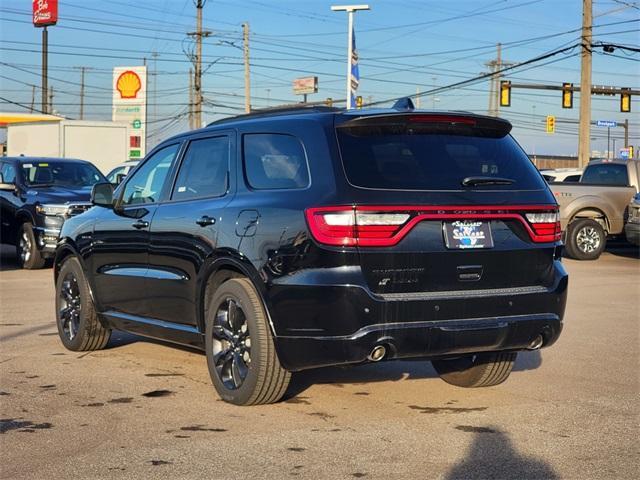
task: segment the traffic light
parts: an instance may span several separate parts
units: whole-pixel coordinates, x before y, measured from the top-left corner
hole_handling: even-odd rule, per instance
[[[628,88],[621,88],[620,107],[620,111],[624,113],[627,113],[631,111],[631,98],[630,89]]]
[[[325,101],[325,105],[329,107],[332,107],[333,105],[333,99],[330,97],[328,97]]]
[[[363,105],[363,100],[362,96],[357,96],[356,99],[356,107],[359,109],[361,109]]]
[[[509,107],[511,104],[511,81],[506,81],[500,81],[500,106]]]
[[[573,107],[573,83],[563,83],[562,98],[562,108],[569,109]]]
[[[551,134],[555,133],[555,116],[550,115],[546,117],[546,133]]]

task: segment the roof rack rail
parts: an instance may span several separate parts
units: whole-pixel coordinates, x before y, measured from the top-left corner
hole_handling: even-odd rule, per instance
[[[285,105],[254,110],[249,113],[228,117],[211,122],[206,126],[211,126],[244,119],[259,118],[275,116],[293,113],[328,113],[341,111],[343,109],[322,105],[306,104],[293,104],[291,105]]]

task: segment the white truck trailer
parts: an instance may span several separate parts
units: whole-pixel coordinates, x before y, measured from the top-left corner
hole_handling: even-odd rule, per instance
[[[129,129],[127,124],[102,121],[62,120],[32,123],[19,123],[7,125],[7,156],[28,156],[74,158],[90,161],[105,174],[119,164],[129,159]]]

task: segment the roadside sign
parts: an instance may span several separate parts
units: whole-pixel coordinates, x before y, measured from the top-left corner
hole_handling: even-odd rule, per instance
[[[311,77],[307,77],[297,78],[293,80],[293,90],[294,94],[306,94],[317,93],[318,89],[318,76],[313,76]]]
[[[43,27],[55,25],[58,19],[58,0],[32,0],[32,18],[34,26],[39,27]]]
[[[596,124],[598,127],[605,127],[612,128],[617,127],[617,122],[612,120],[598,120],[597,119]]]
[[[626,159],[632,158],[631,157],[631,147],[627,147],[623,148],[620,148],[619,151],[619,158]]]

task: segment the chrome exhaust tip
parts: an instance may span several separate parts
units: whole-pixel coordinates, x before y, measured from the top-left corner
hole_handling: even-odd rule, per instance
[[[530,344],[528,347],[529,350],[536,350],[541,348],[544,342],[544,339],[542,335],[537,335],[534,339]]]
[[[377,362],[383,359],[387,352],[386,347],[382,345],[378,345],[373,348],[371,352],[368,356],[368,360],[375,362]]]

